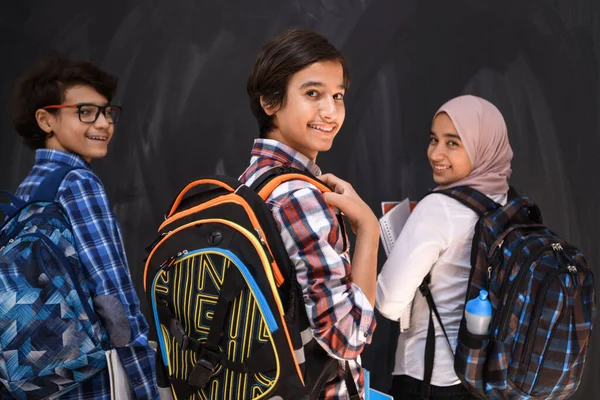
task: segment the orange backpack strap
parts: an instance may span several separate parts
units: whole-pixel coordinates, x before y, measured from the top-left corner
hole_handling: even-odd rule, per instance
[[[279,185],[292,180],[300,180],[305,181],[314,185],[323,193],[332,191],[327,185],[311,174],[291,167],[282,166],[272,168],[257,178],[251,186],[251,189],[258,193],[261,198],[266,201],[266,200],[270,195]]]
[[[165,215],[165,219],[171,216],[179,206],[184,199],[192,194],[193,189],[203,186],[215,185],[232,193],[237,189],[240,184],[239,181],[221,176],[215,176],[213,177],[209,177],[193,181],[185,186],[178,194],[176,198],[170,204],[168,213]]]
[[[265,201],[278,186],[286,182],[293,180],[302,180],[312,184],[318,188],[323,193],[332,192],[331,188],[310,173],[286,166],[272,168],[257,178],[250,187],[253,190]],[[346,230],[343,218],[341,214],[336,214],[342,232],[343,242],[343,248],[347,250],[348,244]]]

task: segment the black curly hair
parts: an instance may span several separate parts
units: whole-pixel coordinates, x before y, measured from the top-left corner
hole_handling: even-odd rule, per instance
[[[60,104],[64,101],[64,97],[67,90],[76,85],[88,85],[93,88],[110,102],[117,88],[117,78],[100,69],[88,61],[77,61],[68,59],[62,56],[51,56],[43,58],[19,77],[13,89],[10,106],[11,118],[13,126],[19,135],[23,137],[26,145],[32,149],[44,148],[48,134],[39,127],[35,115],[37,110],[49,105]],[[47,109],[48,112],[55,113],[59,111],[55,109]]]

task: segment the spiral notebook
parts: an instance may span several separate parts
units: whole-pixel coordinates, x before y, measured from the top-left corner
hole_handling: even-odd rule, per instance
[[[387,201],[381,203],[383,216],[379,219],[381,240],[387,257],[388,257],[395,243],[411,212],[411,201],[407,198],[400,202],[391,202]]]
[[[416,206],[416,202],[412,202],[407,198],[399,202],[393,202],[387,201],[381,203],[382,211],[383,216],[379,219],[381,240],[387,257],[389,257],[394,245],[411,213],[412,209]],[[400,319],[400,333],[407,331],[410,326],[410,322],[412,302],[402,311]]]

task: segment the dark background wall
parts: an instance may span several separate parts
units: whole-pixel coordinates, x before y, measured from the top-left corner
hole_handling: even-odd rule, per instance
[[[512,183],[538,201],[550,227],[581,247],[599,277],[600,188],[598,184],[599,114],[600,4],[595,0],[437,0],[282,0],[110,1],[32,1],[4,2],[0,7],[0,187],[14,190],[30,169],[32,156],[11,128],[7,109],[10,89],[17,75],[40,55],[57,52],[95,62],[121,79],[116,101],[125,107],[107,158],[92,164],[104,183],[123,229],[131,271],[147,315],[142,279],[144,251],[175,192],[195,177],[217,172],[238,176],[249,162],[249,149],[257,131],[245,94],[245,83],[253,58],[265,40],[288,27],[308,27],[324,34],[347,55],[353,83],[347,97],[347,118],[331,152],[318,156],[322,169],[348,179],[378,213],[380,201],[422,196],[433,184],[425,153],[432,114],[445,101],[464,92],[479,95],[495,103],[504,115],[515,154]],[[364,363],[375,372],[376,386],[385,387],[389,380],[379,374],[381,355],[392,351],[386,340],[389,325],[382,320],[377,333],[379,339],[364,353]],[[599,367],[600,336],[595,333],[579,398],[600,394],[600,381],[591,377]]]

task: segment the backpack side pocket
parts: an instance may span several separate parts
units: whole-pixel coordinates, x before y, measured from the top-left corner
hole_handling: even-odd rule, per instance
[[[488,348],[490,341],[490,335],[476,335],[469,332],[466,327],[465,319],[463,318],[459,329],[457,347],[456,346],[454,369],[460,379],[468,388],[471,393],[476,396],[485,399],[485,378],[484,373],[488,352]]]

